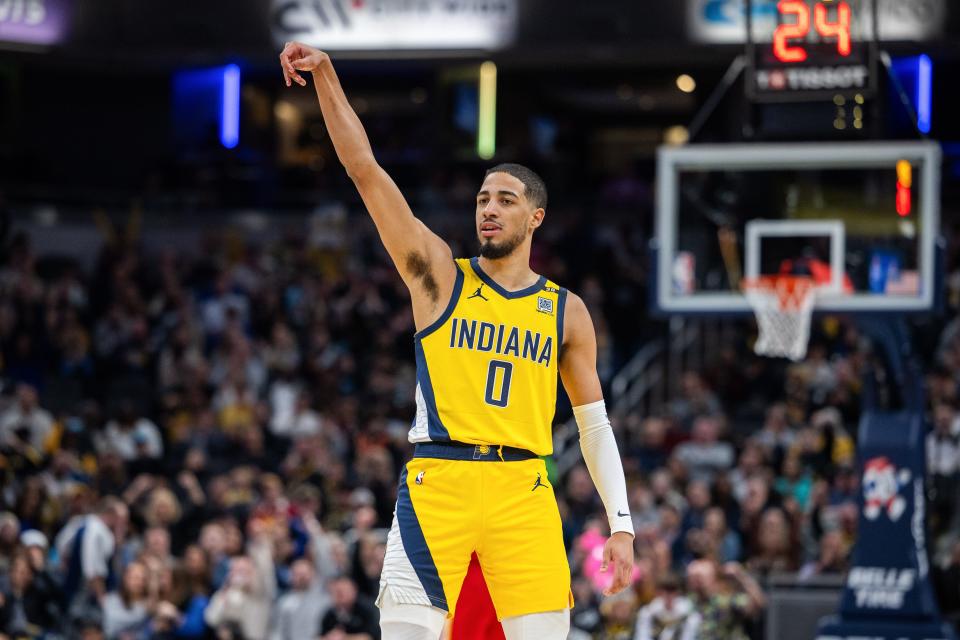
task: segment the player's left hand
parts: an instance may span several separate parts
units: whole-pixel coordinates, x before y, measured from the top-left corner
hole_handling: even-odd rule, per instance
[[[605,543],[603,553],[603,562],[601,566],[601,572],[606,572],[612,564],[613,581],[609,587],[603,591],[604,596],[608,596],[618,593],[630,584],[634,563],[633,536],[625,532],[615,532]]]

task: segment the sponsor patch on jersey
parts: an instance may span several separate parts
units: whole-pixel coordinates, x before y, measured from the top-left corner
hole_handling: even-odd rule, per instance
[[[554,311],[554,302],[552,299],[538,296],[537,301],[537,310],[542,313],[553,315]]]

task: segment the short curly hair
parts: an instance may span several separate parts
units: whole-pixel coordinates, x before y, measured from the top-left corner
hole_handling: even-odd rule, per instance
[[[486,172],[484,178],[493,173],[501,172],[506,173],[518,179],[524,184],[525,192],[525,197],[533,204],[535,208],[546,208],[547,204],[547,191],[545,183],[539,175],[527,167],[516,163],[502,163],[491,168]]]

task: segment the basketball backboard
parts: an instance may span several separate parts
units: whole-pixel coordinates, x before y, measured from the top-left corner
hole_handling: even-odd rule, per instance
[[[697,145],[662,148],[658,151],[655,302],[660,311],[673,314],[722,313],[752,313],[741,287],[745,278],[782,273],[810,275],[822,286],[815,310],[830,312],[920,312],[933,308],[937,285],[936,242],[939,227],[940,149],[934,142],[861,142],[835,143]]]

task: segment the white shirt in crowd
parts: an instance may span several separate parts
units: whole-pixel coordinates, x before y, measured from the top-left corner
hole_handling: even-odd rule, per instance
[[[950,476],[955,474],[960,468],[960,445],[957,438],[951,435],[939,435],[935,432],[927,434],[926,447],[928,472],[933,475]]]
[[[10,443],[16,438],[15,431],[24,427],[28,428],[30,436],[30,445],[36,449],[42,450],[43,445],[53,428],[53,419],[51,413],[42,408],[34,407],[28,411],[24,411],[20,403],[15,403],[0,416],[0,438],[5,443]]]
[[[119,593],[111,592],[105,596],[102,606],[103,614],[103,631],[107,640],[115,640],[121,637],[127,637],[122,632],[129,632],[136,637],[139,629],[148,619],[148,612],[143,603],[132,602],[128,605],[124,602]]]
[[[270,543],[262,540],[254,540],[248,546],[247,552],[249,559],[253,564],[252,573],[241,583],[234,583],[228,575],[226,583],[212,595],[210,602],[204,612],[204,619],[210,627],[216,628],[222,624],[234,623],[239,625],[245,637],[250,638],[264,639],[268,637],[272,605],[277,591],[275,568]]]
[[[109,564],[115,549],[115,538],[111,530],[101,518],[95,514],[73,517],[55,538],[55,546],[60,557],[65,559],[69,557],[73,550],[75,536],[81,527],[85,527],[84,534],[81,545],[81,565],[84,579],[105,578],[109,572]]]
[[[163,454],[162,440],[158,429],[153,422],[145,418],[139,418],[131,429],[127,430],[121,428],[117,421],[110,421],[97,441],[97,448],[100,453],[110,450],[117,452],[123,460],[128,461],[137,459],[141,457],[137,446],[142,444],[146,458],[160,458]]]
[[[242,322],[247,322],[249,307],[248,301],[244,296],[231,292],[227,292],[216,297],[210,298],[201,304],[201,317],[203,326],[206,333],[212,335],[220,335],[226,326],[228,310],[234,310]]]
[[[692,479],[712,482],[715,475],[731,468],[735,462],[735,454],[732,446],[726,442],[704,442],[688,441],[678,446],[674,455],[688,470]]]
[[[270,430],[274,435],[295,439],[305,438],[319,434],[322,429],[322,419],[319,413],[309,408],[298,411],[297,402],[301,392],[298,386],[283,382],[277,382],[272,385],[269,392],[271,408]]]
[[[319,580],[315,580],[309,591],[291,591],[281,597],[276,604],[272,620],[271,640],[315,640],[319,634],[321,622],[324,614],[332,605],[332,599]]]
[[[696,640],[696,633],[699,626],[700,617],[694,610],[692,602],[684,596],[675,596],[669,606],[666,599],[660,596],[641,609],[638,616],[633,640]]]

